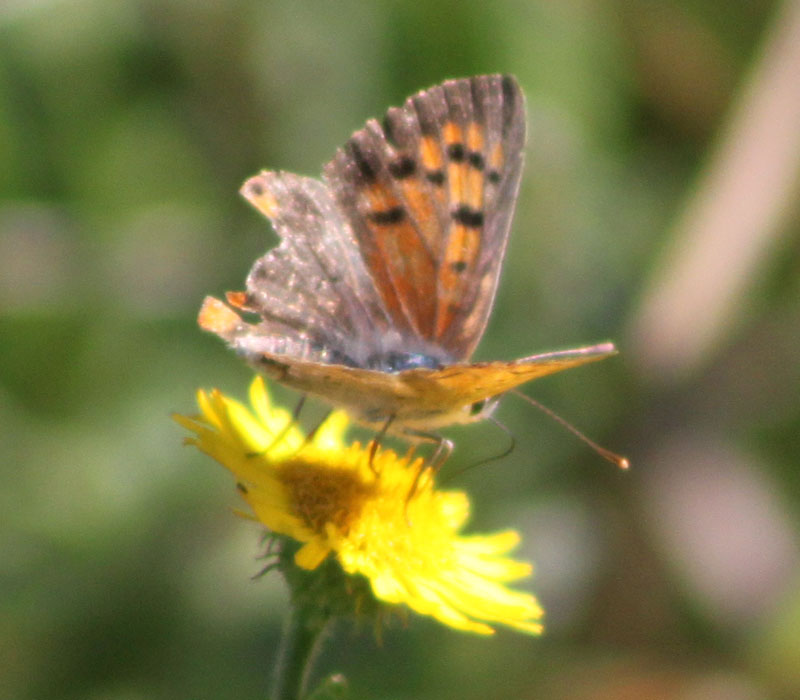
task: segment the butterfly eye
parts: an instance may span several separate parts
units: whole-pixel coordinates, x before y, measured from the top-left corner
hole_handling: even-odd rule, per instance
[[[483,399],[472,404],[469,409],[469,413],[470,417],[477,417],[481,415],[486,407],[489,399]]]
[[[500,397],[494,396],[472,403],[467,410],[470,419],[480,419],[489,418],[498,404]]]

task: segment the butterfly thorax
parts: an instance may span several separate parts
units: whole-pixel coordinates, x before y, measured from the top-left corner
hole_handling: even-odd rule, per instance
[[[439,369],[446,364],[436,357],[420,353],[392,351],[387,353],[372,355],[367,359],[365,368],[385,372],[394,373],[416,368]]]
[[[326,343],[324,337],[308,343],[309,352],[306,356],[309,360],[393,374],[413,369],[424,369],[437,370],[464,359],[455,357],[436,346],[419,338],[407,337],[392,330],[387,333],[369,338],[348,338],[346,342],[338,344]]]

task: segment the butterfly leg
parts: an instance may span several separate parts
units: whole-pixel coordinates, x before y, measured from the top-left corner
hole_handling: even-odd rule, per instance
[[[273,441],[268,449],[279,443],[286,435],[292,426],[296,424],[306,401],[306,395],[302,394],[293,411],[291,418],[278,434]]]
[[[370,446],[369,459],[368,463],[374,474],[376,472],[373,465],[374,458],[384,437],[385,437],[389,429],[395,418],[394,413],[387,418],[384,424],[371,442]]]
[[[431,465],[437,472],[449,458],[453,451],[454,447],[454,443],[450,440],[434,434],[432,437],[437,440],[437,446],[431,458]]]
[[[327,410],[311,430],[307,434],[299,448],[295,451],[294,455],[296,455],[306,446],[312,442],[316,434],[331,414],[333,410]]]
[[[448,439],[436,434],[409,430],[407,434],[421,440],[435,443],[436,446],[429,462],[430,467],[435,474],[440,469],[450,456],[454,448],[454,443]],[[416,492],[422,475],[426,470],[423,465],[417,473],[407,496],[406,505]]]
[[[260,451],[246,454],[249,457],[253,457],[262,456],[268,453],[272,448],[283,440],[292,426],[296,424],[306,401],[306,395],[303,394],[296,405],[288,422],[277,434],[266,448]]]
[[[330,409],[325,412],[320,420],[316,424],[309,432],[304,441],[304,445],[309,444],[313,439],[321,427],[330,416],[333,411]]]
[[[437,434],[414,430],[406,429],[405,434],[418,440],[433,443],[436,445],[429,462],[431,467],[437,472],[449,458],[454,448],[454,442]]]

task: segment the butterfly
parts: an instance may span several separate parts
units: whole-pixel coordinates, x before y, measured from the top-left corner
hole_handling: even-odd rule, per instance
[[[281,243],[255,262],[246,280],[246,291],[227,293],[227,303],[207,296],[198,318],[200,327],[220,336],[248,362],[267,377],[344,409],[360,424],[406,437],[439,439],[434,432],[451,424],[472,422],[488,416],[500,395],[530,380],[616,354],[614,344],[607,343],[535,355],[512,361],[468,363],[484,331],[494,300],[522,173],[526,126],[525,98],[512,76],[484,75],[445,82],[409,97],[402,107],[389,108],[381,123],[370,119],[324,167],[322,181],[282,171],[262,172],[246,181],[240,192],[271,221]],[[240,313],[257,315],[254,323],[244,319]]]

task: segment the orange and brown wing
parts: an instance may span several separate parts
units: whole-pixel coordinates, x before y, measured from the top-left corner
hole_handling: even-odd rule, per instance
[[[410,352],[427,346],[442,349],[442,359],[461,360],[468,359],[484,330],[494,296],[520,178],[525,131],[524,99],[514,79],[507,76],[490,75],[446,82],[409,98],[403,107],[389,109],[381,125],[371,119],[361,131],[355,133],[324,171],[325,178],[353,232],[376,289],[396,327],[409,341]]]
[[[461,360],[469,357],[482,336],[492,307],[514,210],[522,170],[526,125],[524,98],[514,79],[507,76],[480,76],[467,81],[448,82],[433,91],[441,93],[448,108],[445,121],[437,131],[437,111],[427,99],[417,99],[415,105],[422,121],[430,125],[427,130],[436,135],[446,163],[445,187],[449,219],[438,265],[437,301],[435,342],[449,350],[452,356]]]

